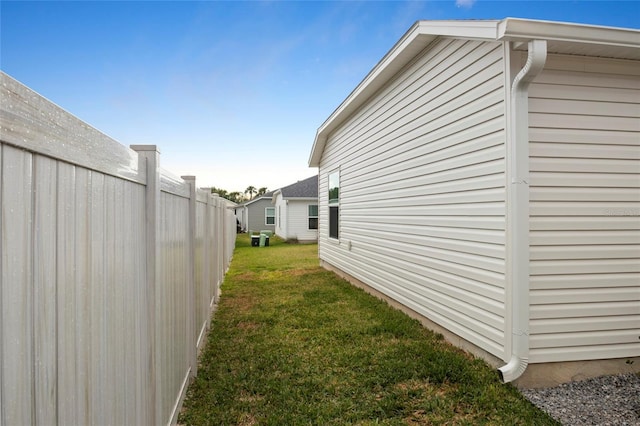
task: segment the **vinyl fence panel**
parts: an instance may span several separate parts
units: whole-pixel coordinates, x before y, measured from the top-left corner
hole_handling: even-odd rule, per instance
[[[206,191],[196,189],[194,177],[179,178],[160,168],[160,154],[155,146],[124,147],[0,72],[0,393],[0,425],[29,424],[175,424],[188,383],[196,372],[196,352],[208,330],[219,286],[230,261],[235,240],[235,218],[225,213],[226,203]]]

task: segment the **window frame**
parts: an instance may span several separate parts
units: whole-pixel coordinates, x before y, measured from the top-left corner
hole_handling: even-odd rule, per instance
[[[328,198],[328,222],[329,226],[328,233],[328,238],[334,240],[339,240],[340,234],[339,230],[340,226],[340,169],[337,169],[327,174],[328,186],[327,196]],[[333,222],[335,220],[335,225]],[[335,191],[335,193],[331,193]]]
[[[265,225],[271,226],[275,226],[276,222],[276,211],[275,207],[265,207]],[[273,218],[273,223],[269,223],[268,220],[269,217]],[[268,214],[269,209],[273,210],[273,214],[271,215]]]
[[[318,230],[319,220],[319,214],[318,216],[319,211],[318,207],[320,207],[316,204],[309,204],[308,206],[307,204],[308,210],[308,221],[307,219],[308,230]],[[311,214],[310,208],[315,206],[315,216]],[[311,220],[315,218],[315,228],[311,227]]]

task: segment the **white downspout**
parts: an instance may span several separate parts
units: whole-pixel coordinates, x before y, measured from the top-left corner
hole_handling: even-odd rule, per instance
[[[503,382],[510,382],[522,375],[527,367],[529,358],[529,206],[529,154],[528,91],[530,84],[543,68],[547,57],[547,44],[545,40],[533,40],[528,43],[528,61],[514,79],[511,92],[511,136],[510,140],[511,150],[509,165],[511,180],[509,214],[511,219],[510,246],[510,258],[511,266],[509,279],[511,288],[512,332],[513,337],[511,360],[498,370]]]

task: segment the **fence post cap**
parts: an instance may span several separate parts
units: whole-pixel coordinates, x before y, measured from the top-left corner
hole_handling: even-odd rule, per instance
[[[157,146],[158,145],[130,145],[130,148],[135,151],[143,151],[141,152],[148,151],[154,151],[160,153],[160,151]]]

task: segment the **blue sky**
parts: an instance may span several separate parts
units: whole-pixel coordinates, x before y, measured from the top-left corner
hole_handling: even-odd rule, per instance
[[[416,20],[428,19],[498,19],[514,17],[640,28],[640,1],[516,1],[452,0],[411,2],[401,1],[281,1],[127,2],[18,2],[2,0],[0,7],[1,16],[0,69],[124,145],[153,144],[160,146],[162,166],[178,175],[196,174],[198,186],[216,186],[232,191],[243,191],[248,185],[276,189],[313,175],[317,170],[308,168],[307,161],[316,130]]]

